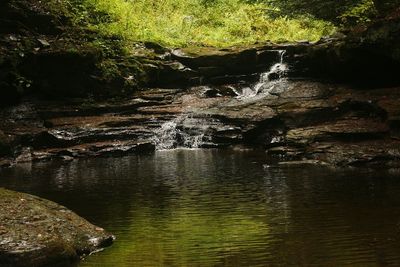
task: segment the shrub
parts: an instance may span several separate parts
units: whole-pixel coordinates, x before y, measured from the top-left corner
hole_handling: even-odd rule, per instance
[[[249,44],[261,41],[275,41],[318,40],[321,36],[329,34],[334,30],[332,24],[306,16],[294,18],[282,17],[273,18],[267,6],[262,3],[248,3],[238,0],[112,0],[83,0],[83,4],[87,10],[94,10],[96,14],[108,14],[111,19],[107,20],[97,20],[98,23],[90,23],[89,27],[93,28],[107,35],[114,35],[119,36],[128,41],[147,41],[156,42],[169,46],[186,46],[199,45],[223,47],[235,45]]]

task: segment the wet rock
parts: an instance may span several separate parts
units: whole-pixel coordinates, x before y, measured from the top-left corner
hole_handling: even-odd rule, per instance
[[[188,48],[176,50],[172,51],[172,56],[179,61],[188,66],[192,68],[196,69],[200,67],[206,67],[210,66],[228,68],[228,71],[244,73],[238,70],[243,70],[246,66],[256,65],[257,55],[257,50],[250,48],[238,49],[222,50],[212,48],[200,47],[197,48]]]
[[[226,85],[218,88],[220,92],[221,95],[224,96],[234,97],[239,96],[239,94],[236,89],[234,85]]]
[[[235,97],[239,95],[236,88],[232,85],[224,85],[226,86],[212,87],[205,87],[203,94],[206,97],[219,97],[224,96]]]
[[[104,247],[111,245],[114,239],[112,235],[106,232],[102,229],[91,224],[68,209],[53,202],[30,195],[11,191],[0,188],[0,260],[0,266],[6,266],[25,267],[32,266],[53,266],[70,265],[81,257]]]
[[[268,76],[268,78],[270,81],[277,80],[281,77],[280,76],[278,73],[270,73]]]
[[[318,166],[329,165],[325,162],[316,160],[302,160],[298,161],[295,160],[291,161],[282,161],[277,164],[281,166],[298,167],[302,167],[305,165],[320,165]]]
[[[304,144],[317,141],[323,141],[331,139],[356,141],[366,139],[375,139],[383,136],[389,132],[389,128],[386,123],[379,121],[360,118],[355,119],[334,121],[334,122],[311,127],[294,129],[287,132],[286,137],[287,142],[291,142]]]
[[[390,88],[370,90],[358,90],[350,87],[310,81],[283,79],[277,81],[273,88],[248,97],[237,96],[241,88],[250,88],[251,84],[245,82],[237,84],[227,84],[223,86],[199,86],[183,91],[175,89],[148,89],[138,92],[130,98],[122,100],[87,103],[83,100],[57,102],[51,101],[31,101],[0,112],[5,119],[0,123],[0,128],[7,136],[12,135],[16,147],[14,157],[19,161],[60,159],[69,160],[77,157],[119,155],[134,153],[152,152],[156,149],[155,137],[165,124],[173,124],[175,140],[171,140],[172,144],[190,146],[189,142],[196,142],[195,147],[222,147],[239,145],[265,149],[280,160],[313,160],[334,165],[350,165],[374,162],[398,161],[397,151],[400,128],[400,109],[398,103],[400,92],[397,88]],[[208,89],[209,96],[204,97]],[[377,143],[390,145],[372,145]]]
[[[3,106],[9,106],[15,104],[20,100],[21,96],[21,92],[19,91],[17,86],[15,86],[8,82],[6,82],[3,80],[4,81],[0,81],[0,85],[2,96],[0,100],[0,107]]]
[[[12,140],[11,136],[6,135],[3,131],[0,130],[0,156],[6,156],[11,154],[12,150]]]
[[[221,95],[219,90],[215,88],[209,88],[204,91],[204,96],[207,97],[212,97],[210,98],[214,97],[223,96]]]
[[[351,32],[347,37],[332,41],[326,40],[313,45],[300,45],[289,47],[286,55],[286,59],[293,67],[289,72],[289,76],[294,77],[306,77],[338,83],[344,83],[351,84],[360,88],[376,88],[400,85],[400,79],[396,71],[400,68],[400,61],[397,44],[400,39],[399,31],[400,27],[400,18],[397,16],[396,18],[380,20],[370,24],[365,30]]]
[[[331,95],[333,90],[335,89],[335,86],[330,84],[324,83],[326,84],[311,81],[309,82],[298,81],[294,81],[289,83],[285,83],[284,90],[276,92],[274,91],[275,87],[272,91],[272,94],[278,95],[284,99],[296,98],[301,99],[301,98],[306,99],[324,99]]]
[[[18,156],[16,157],[15,162],[18,163],[27,163],[32,162],[32,148],[28,147],[23,147]]]
[[[208,48],[204,47],[177,49],[171,52],[172,59],[179,62],[193,70],[200,79],[203,84],[224,84],[235,83],[243,80],[248,81],[255,81],[256,77],[252,75],[266,70],[280,59],[280,55],[275,45],[266,45],[260,46],[240,47],[225,49]]]
[[[254,103],[241,103],[240,100],[233,100],[226,103],[226,105],[220,105],[217,107],[213,107],[208,109],[204,111],[208,116],[212,116],[218,118],[222,121],[227,122],[235,121],[240,122],[250,123],[259,122],[274,118],[277,114],[268,104],[261,101]]]
[[[400,144],[398,141],[388,140],[383,141],[381,140],[372,140],[368,141],[361,141],[352,143],[346,142],[339,142],[327,149],[320,150],[313,145],[309,147],[308,157],[321,160],[335,166],[359,166],[372,165],[383,166],[387,164],[392,164],[392,162],[398,162],[400,158]]]
[[[39,54],[31,54],[25,59],[21,67],[22,73],[26,76],[35,81],[36,90],[43,94],[55,97],[63,97],[67,96],[71,97],[84,96],[94,92],[87,90],[92,90],[95,86],[95,80],[93,77],[92,72],[96,67],[96,62],[99,61],[99,51],[94,50],[80,51],[53,51],[44,51]],[[63,65],[59,63],[63,61]]]

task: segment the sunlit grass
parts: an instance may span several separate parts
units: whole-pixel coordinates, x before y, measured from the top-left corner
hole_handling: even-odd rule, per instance
[[[83,5],[102,14],[110,14],[110,19],[105,22],[89,25],[92,27],[108,35],[117,35],[129,41],[148,41],[157,42],[167,46],[197,46],[202,45],[222,47],[269,41],[273,42],[306,40],[313,41],[317,40],[322,36],[330,34],[334,31],[334,27],[326,22],[308,17],[290,18],[283,17],[275,18],[269,17],[267,7],[263,4],[251,4],[236,0],[120,0],[84,0]]]

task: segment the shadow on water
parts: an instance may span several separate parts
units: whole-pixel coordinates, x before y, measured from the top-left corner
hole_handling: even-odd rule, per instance
[[[89,257],[78,265],[87,267],[102,266],[314,266],[400,266],[400,190],[397,170],[377,171],[367,169],[347,170],[337,170],[319,167],[279,167],[266,168],[262,166],[268,161],[264,153],[258,152],[219,150],[172,150],[159,151],[152,155],[76,160],[66,164],[50,163],[17,166],[0,172],[0,186],[27,192],[51,199],[68,207],[89,220],[117,235],[117,242],[110,248],[101,253]]]

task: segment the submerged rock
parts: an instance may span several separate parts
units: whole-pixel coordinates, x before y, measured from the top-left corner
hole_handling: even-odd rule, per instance
[[[114,237],[103,229],[95,226],[66,208],[55,203],[32,195],[16,192],[0,188],[0,266],[6,267],[10,266],[15,267],[33,266],[37,267],[46,266],[68,266],[83,256],[91,253],[112,244]]]

